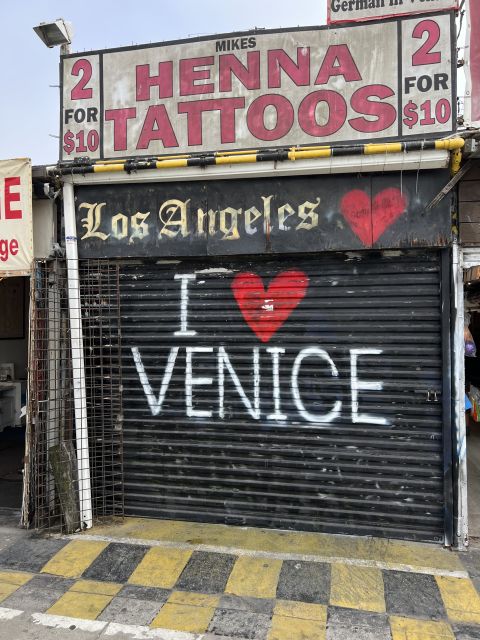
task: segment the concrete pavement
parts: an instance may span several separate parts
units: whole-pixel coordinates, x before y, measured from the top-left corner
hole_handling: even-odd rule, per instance
[[[156,638],[164,640],[236,639],[247,640],[455,640],[480,640],[480,551],[458,554],[436,546],[390,540],[276,531],[130,518],[96,527],[85,534],[66,537],[34,538],[22,534],[0,552],[0,639],[35,638]]]

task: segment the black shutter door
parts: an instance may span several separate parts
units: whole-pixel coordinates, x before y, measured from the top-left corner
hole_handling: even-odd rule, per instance
[[[120,277],[124,419],[125,513],[132,515],[303,530],[377,535],[424,540],[444,540],[444,504],[442,422],[442,361],[440,261],[438,253],[377,253],[261,258],[123,264]]]

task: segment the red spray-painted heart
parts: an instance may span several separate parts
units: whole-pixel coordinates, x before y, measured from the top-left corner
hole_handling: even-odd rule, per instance
[[[354,190],[346,194],[341,200],[341,210],[344,217],[348,222],[353,231],[365,246],[372,246],[380,237],[405,211],[407,207],[407,201],[405,196],[398,188],[388,188],[377,194],[372,201],[368,194],[360,190]]]
[[[231,286],[237,304],[245,320],[252,330],[262,342],[267,343],[271,338],[285,322],[304,297],[308,286],[308,276],[302,271],[291,270],[280,273],[273,280],[266,291],[262,279],[254,273],[239,273],[234,279]]]

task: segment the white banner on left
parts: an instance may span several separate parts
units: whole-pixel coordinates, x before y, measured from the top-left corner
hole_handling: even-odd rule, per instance
[[[21,159],[0,160],[0,277],[7,275],[29,275],[33,259],[32,199],[32,172],[30,159],[20,158]]]

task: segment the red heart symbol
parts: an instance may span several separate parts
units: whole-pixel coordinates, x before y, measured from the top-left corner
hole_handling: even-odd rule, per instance
[[[262,279],[254,273],[239,273],[234,279],[231,286],[235,299],[244,318],[252,330],[262,342],[267,343],[283,324],[305,296],[309,280],[305,272],[292,270],[280,273],[273,280],[266,291]]]
[[[348,193],[342,198],[341,205],[342,214],[348,222],[353,231],[365,246],[372,246],[389,227],[404,213],[407,207],[406,197],[398,188],[387,188],[376,195],[372,201],[368,194],[360,190],[354,190]]]

